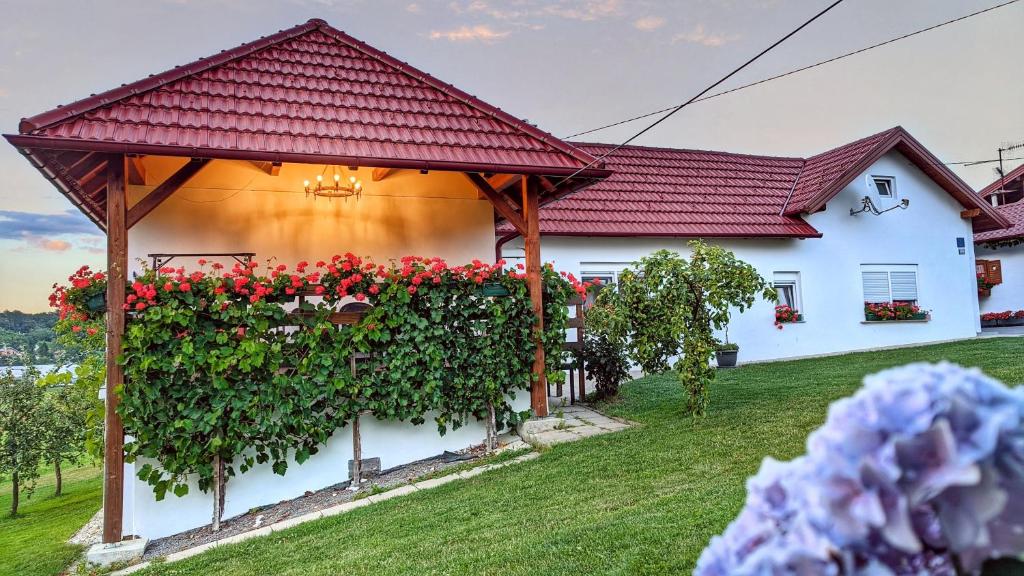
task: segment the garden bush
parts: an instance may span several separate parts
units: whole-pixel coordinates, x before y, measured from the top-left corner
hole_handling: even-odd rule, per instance
[[[626,336],[628,328],[628,322],[618,301],[617,287],[609,285],[601,288],[593,304],[589,307],[585,316],[584,344],[583,357],[587,372],[595,381],[595,396],[600,399],[612,397],[617,394],[619,385],[628,378],[630,362],[628,357]]]
[[[217,264],[190,273],[181,268],[146,269],[127,287],[124,350],[125,381],[118,410],[131,441],[125,445],[127,459],[151,458],[160,464],[140,466],[139,477],[152,485],[159,500],[169,491],[184,496],[189,476],[197,475],[201,490],[215,490],[215,525],[227,478],[269,461],[276,473],[285,474],[289,457],[302,464],[336,431],[363,412],[384,420],[423,423],[430,414],[441,434],[475,419],[493,423],[495,430],[518,422],[525,414],[515,412],[507,400],[531,385],[535,322],[523,272],[477,262],[455,267],[438,258],[409,257],[382,266],[348,253],[320,263],[270,266],[260,275],[256,262],[225,271]],[[73,321],[76,332],[93,335],[103,328],[102,307],[92,306],[107,278],[83,269],[72,277],[71,287],[56,287],[53,299],[63,319]],[[543,268],[546,325],[542,336],[552,374],[559,372],[569,296],[587,287],[561,277],[549,265]],[[332,317],[348,301],[373,305],[355,325],[337,325]],[[358,353],[369,359],[354,375],[349,361]],[[485,286],[505,295],[486,296]],[[308,295],[293,311],[297,297]]]

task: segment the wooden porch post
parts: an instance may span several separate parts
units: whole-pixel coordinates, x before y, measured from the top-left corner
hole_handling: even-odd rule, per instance
[[[536,337],[536,347],[532,371],[538,378],[532,383],[531,394],[531,406],[536,417],[546,417],[548,413],[544,352],[540,334],[543,327],[543,306],[540,243],[538,186],[534,178],[523,176],[522,181],[523,208],[526,231],[524,235],[525,245],[526,275],[531,302],[537,321],[535,325]]]
[[[124,452],[123,447],[124,437],[121,419],[116,412],[120,397],[115,389],[124,382],[123,368],[116,362],[121,350],[125,324],[124,304],[127,275],[127,248],[125,155],[111,154],[107,164],[107,233],[108,283],[106,295],[107,307],[106,388],[105,415],[105,440],[102,542],[107,543],[119,542],[122,538]]]

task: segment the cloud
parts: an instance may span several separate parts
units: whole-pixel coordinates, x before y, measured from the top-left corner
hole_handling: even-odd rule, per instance
[[[496,31],[486,25],[478,25],[474,26],[462,26],[453,30],[443,31],[434,30],[429,33],[428,37],[433,40],[444,39],[454,42],[470,42],[474,41],[491,42],[501,39],[509,35],[509,31]]]
[[[457,15],[470,14],[489,17],[494,19],[519,25],[525,25],[535,28],[542,25],[528,21],[551,17],[583,21],[592,21],[622,14],[622,0],[522,0],[503,7],[494,7],[485,0],[470,0],[466,2],[453,1],[449,3],[450,10]]]
[[[685,33],[676,34],[672,39],[672,44],[683,42],[697,44],[709,47],[717,47],[722,46],[739,38],[739,35],[728,35],[717,33],[707,32],[702,24],[699,24],[690,31]]]
[[[73,209],[62,213],[53,214],[0,210],[0,239],[22,239],[28,237],[47,237],[59,235],[99,235],[101,231],[83,215]]]
[[[665,19],[658,16],[648,16],[636,20],[633,24],[634,28],[644,31],[651,31],[661,27],[665,24]]]
[[[73,241],[85,245],[85,249],[91,252],[103,252],[101,244],[102,237],[100,231],[93,224],[77,211],[69,210],[63,213],[49,214],[14,211],[0,211],[0,240],[20,240],[24,242],[22,249],[30,249],[54,252],[64,252],[74,247]]]
[[[66,251],[72,247],[71,243],[67,241],[53,238],[35,237],[25,237],[29,244],[43,250],[61,252]]]
[[[417,3],[411,3],[406,6],[406,11],[412,13],[419,13],[423,10],[422,9]]]
[[[622,4],[621,0],[578,0],[576,1],[558,1],[550,3],[543,8],[544,13],[564,18],[585,21],[590,21],[620,14]]]

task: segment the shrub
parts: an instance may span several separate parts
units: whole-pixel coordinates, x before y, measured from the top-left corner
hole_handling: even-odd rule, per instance
[[[383,420],[423,423],[430,412],[441,434],[475,419],[494,424],[489,429],[512,425],[526,415],[513,411],[507,399],[530,386],[535,343],[534,318],[523,274],[479,262],[453,267],[438,258],[409,257],[382,266],[347,253],[322,263],[272,266],[260,275],[256,262],[224,272],[220,266],[187,273],[182,267],[146,270],[128,286],[124,307],[128,312],[123,349],[126,384],[120,391],[119,411],[131,440],[124,448],[130,462],[140,457],[156,459],[160,466],[142,465],[137,473],[162,499],[168,490],[184,496],[189,475],[197,475],[200,489],[215,491],[214,525],[218,519],[227,479],[260,463],[271,463],[274,473],[285,474],[289,457],[302,464],[338,429],[365,412]],[[89,338],[92,328],[102,324],[102,311],[83,306],[84,295],[99,292],[106,279],[83,268],[70,288],[56,287],[52,300],[75,332]],[[550,324],[540,338],[556,360],[564,341],[565,302],[574,290],[585,291],[585,285],[575,284],[546,267],[543,273],[548,299]],[[374,305],[357,324],[338,326],[331,320],[341,304],[353,301]],[[369,364],[353,374],[348,361],[358,353],[370,356]],[[293,315],[284,309],[303,293],[310,296]],[[483,285],[495,285],[508,296],[484,296]]]
[[[730,342],[722,342],[718,341],[715,346],[715,351],[738,351],[739,349],[738,344]]]
[[[778,300],[775,291],[752,266],[738,259],[731,251],[692,240],[689,244],[692,251],[688,261],[675,252],[660,250],[642,259],[620,275],[621,292],[625,315],[629,322],[628,336],[631,356],[647,374],[668,368],[668,358],[677,357],[673,367],[688,393],[687,413],[697,415],[704,414],[708,403],[708,386],[716,374],[709,364],[715,350],[713,331],[727,326],[732,308],[741,312],[750,307],[758,296],[772,302]]]
[[[1020,526],[1024,508],[1024,389],[1011,390],[977,371],[946,364],[916,364],[866,377],[864,387],[853,396],[833,403],[824,425],[809,436],[806,455],[784,463],[766,457],[759,472],[748,481],[746,505],[722,535],[714,537],[698,561],[696,576],[763,574],[943,574],[976,573],[987,559],[1024,555]]]
[[[598,294],[593,305],[589,307],[585,316],[584,349],[583,354],[587,372],[595,381],[597,398],[606,398],[615,396],[621,383],[629,377],[629,360],[627,354],[626,334],[627,326],[616,288],[612,286],[604,286]]]

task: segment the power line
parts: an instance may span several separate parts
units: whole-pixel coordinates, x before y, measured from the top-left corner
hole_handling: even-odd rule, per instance
[[[632,136],[576,171],[564,181],[569,180],[596,164],[642,135],[649,131],[724,82],[812,23],[840,4],[844,0],[837,0],[828,6],[747,61],[688,100],[668,110],[668,112]]]
[[[877,48],[958,22],[1017,2],[1020,0],[1009,0],[1009,1],[953,19],[869,46],[803,67],[734,88],[695,99],[693,102],[701,102],[792,75]],[[577,133],[563,137],[566,139],[573,138],[643,119],[673,110],[675,107],[668,107]]]

